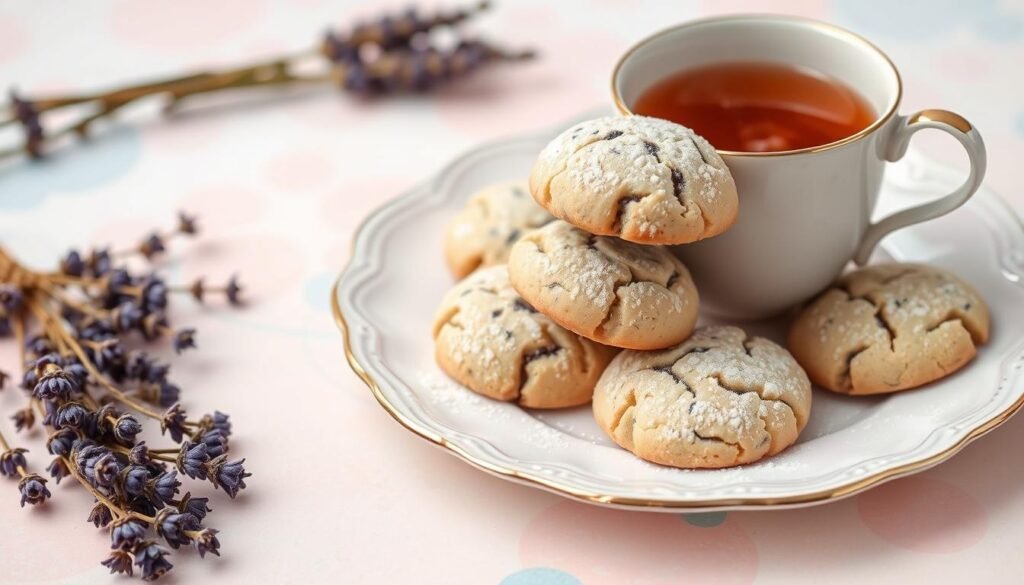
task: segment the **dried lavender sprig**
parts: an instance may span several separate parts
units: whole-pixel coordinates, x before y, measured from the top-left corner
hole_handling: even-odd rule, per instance
[[[409,48],[416,37],[438,28],[457,25],[490,8],[490,2],[482,1],[473,6],[446,11],[440,10],[431,15],[421,16],[414,7],[398,14],[385,14],[368,23],[357,23],[348,31],[328,31],[320,48],[325,57],[334,62],[358,58],[359,49],[365,45],[375,45],[385,50],[401,48]]]
[[[98,500],[89,515],[89,522],[118,531],[111,539],[119,544],[102,563],[114,572],[131,574],[137,566],[144,579],[155,579],[170,569],[166,551],[137,533],[140,526],[150,527],[172,548],[189,545],[201,554],[219,554],[219,532],[201,525],[209,511],[208,500],[186,494],[178,499],[181,483],[178,469],[168,469],[166,463],[176,464],[184,448],[152,449],[134,442],[142,426],[133,415],[120,412],[109,397],[135,410],[141,403],[126,394],[122,384],[149,385],[171,386],[167,379],[168,368],[129,346],[126,334],[137,331],[147,340],[171,330],[165,314],[168,288],[156,275],[135,276],[112,265],[112,256],[103,250],[89,254],[88,260],[70,253],[61,264],[69,269],[57,275],[33,273],[22,268],[0,248],[0,278],[11,280],[0,284],[0,310],[6,320],[10,316],[25,369],[20,384],[32,397],[28,406],[19,413],[38,411],[45,426],[53,430],[46,447],[55,456],[47,470],[57,482],[71,476]],[[218,411],[189,421],[180,406],[172,405],[165,414],[143,407],[150,417],[161,419],[174,439],[200,451],[192,454],[190,473],[235,497],[251,474],[245,471],[244,460],[228,461],[230,418]],[[27,471],[24,450],[7,448],[3,437],[4,454],[0,454],[0,469],[18,474],[22,505],[40,503],[51,496],[44,478]],[[186,328],[177,331],[175,340],[181,349],[191,346],[193,331]],[[179,217],[180,231],[195,232],[195,218]],[[39,329],[26,336],[26,319],[32,318]],[[66,290],[77,286],[81,294],[74,296]]]
[[[100,93],[38,98],[23,97],[12,92],[6,115],[0,114],[0,125],[17,124],[22,128],[24,139],[22,146],[0,151],[0,160],[23,153],[34,159],[41,158],[52,144],[67,136],[88,137],[96,121],[111,117],[124,108],[141,100],[156,96],[165,98],[165,111],[172,111],[186,98],[207,93],[254,87],[276,87],[318,83],[348,78],[343,87],[362,93],[386,93],[375,86],[380,82],[390,91],[403,86],[404,74],[396,77],[380,76],[376,71],[364,72],[368,64],[362,61],[362,48],[373,47],[386,53],[411,53],[424,48],[427,42],[418,42],[436,29],[455,26],[487,8],[487,1],[468,8],[440,12],[423,17],[412,10],[397,15],[386,15],[372,22],[357,25],[347,32],[330,32],[318,48],[238,68],[192,74]],[[313,59],[332,64],[354,64],[360,67],[332,75],[304,72],[302,66]],[[419,90],[433,85],[429,66],[420,65],[414,57],[411,61],[412,74],[407,89]],[[60,128],[49,128],[43,119],[47,112],[77,107],[82,113]],[[489,59],[488,61],[511,61],[520,59]],[[142,251],[156,253],[153,245]]]
[[[422,92],[470,73],[489,63],[526,61],[535,58],[535,53],[530,50],[514,52],[503,50],[482,40],[462,40],[454,48],[442,49],[430,47],[421,50],[385,52],[372,61],[366,62],[362,60],[340,61],[333,66],[333,75],[336,83],[345,90],[364,96],[403,92]]]

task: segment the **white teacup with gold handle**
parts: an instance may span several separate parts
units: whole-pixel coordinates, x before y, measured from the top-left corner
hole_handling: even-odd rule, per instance
[[[874,45],[854,34],[831,25],[796,17],[754,15],[713,18],[686,23],[658,33],[632,47],[615,66],[612,83],[614,100],[621,113],[629,115],[638,98],[655,83],[679,71],[727,62],[764,62],[789,65],[821,72],[857,90],[878,116],[861,131],[829,144],[777,153],[718,150],[735,177],[740,201],[738,220],[728,232],[701,242],[673,248],[693,273],[701,294],[702,306],[717,314],[735,318],[759,318],[774,315],[814,295],[839,275],[850,260],[863,265],[883,236],[897,229],[944,215],[966,202],[981,184],[987,162],[981,136],[965,118],[946,110],[928,109],[907,116],[898,114],[902,91],[900,76],[892,61]],[[927,127],[947,131],[963,145],[970,159],[970,174],[962,186],[942,198],[896,213],[873,224],[871,217],[878,199],[885,163],[901,159],[913,134]]]

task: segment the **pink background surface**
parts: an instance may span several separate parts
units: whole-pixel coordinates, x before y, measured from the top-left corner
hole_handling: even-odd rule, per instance
[[[940,467],[825,507],[781,512],[675,515],[628,513],[586,506],[487,476],[413,437],[387,417],[348,367],[326,302],[330,287],[348,255],[352,233],[366,213],[480,141],[549,126],[589,108],[609,104],[608,76],[615,57],[633,41],[674,22],[722,11],[771,11],[820,17],[862,33],[888,51],[905,75],[905,110],[939,106],[963,113],[982,131],[989,148],[988,184],[1024,211],[1019,158],[1024,154],[1024,6],[1019,2],[934,3],[869,1],[669,2],[602,1],[505,2],[473,28],[542,51],[537,63],[491,71],[431,98],[361,104],[327,90],[234,108],[185,111],[174,123],[150,119],[105,134],[90,147],[62,152],[43,166],[18,168],[0,177],[0,233],[5,244],[30,261],[48,264],[69,245],[129,241],[156,225],[166,225],[178,207],[199,213],[206,233],[202,243],[180,245],[165,266],[174,281],[206,273],[213,281],[239,271],[253,303],[240,313],[211,310],[181,299],[177,321],[198,326],[200,350],[174,366],[189,410],[225,409],[237,423],[233,448],[251,464],[251,486],[234,504],[214,493],[211,524],[222,531],[223,558],[201,561],[190,552],[174,555],[176,582],[261,583],[419,583],[523,585],[717,583],[794,583],[1019,582],[1024,575],[1020,522],[1024,521],[1024,466],[1019,465],[1024,419],[1014,420]],[[0,2],[0,83],[30,92],[50,88],[97,88],[207,63],[225,63],[315,43],[326,26],[399,5],[374,2],[237,0],[169,2],[33,0]],[[109,582],[100,561],[108,541],[85,522],[91,498],[66,483],[56,488],[53,503],[39,510],[19,509],[14,484],[2,480],[0,495],[0,584]],[[965,158],[950,138],[927,137],[916,144],[943,161],[962,166]],[[45,464],[40,433],[23,439],[37,468]],[[0,408],[8,413],[20,398],[11,391],[0,394]],[[12,364],[13,344],[2,343],[0,358]]]

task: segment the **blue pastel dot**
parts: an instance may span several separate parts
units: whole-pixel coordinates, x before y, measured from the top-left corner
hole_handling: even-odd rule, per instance
[[[336,279],[338,275],[327,272],[322,272],[315,275],[308,280],[305,285],[305,297],[308,304],[314,309],[326,312],[330,310],[330,300],[329,295]]]
[[[692,513],[682,514],[683,520],[693,526],[704,528],[716,527],[724,522],[727,516],[726,512],[708,512],[704,513]]]
[[[50,196],[74,196],[84,191],[100,186],[124,175],[135,166],[141,155],[141,142],[138,131],[130,127],[117,127],[98,132],[96,137],[84,142],[64,145],[56,149],[40,161],[19,161],[0,171],[0,209],[30,209],[40,204]]]
[[[1022,113],[1018,113],[1016,120],[1015,127],[1017,133],[1024,135],[1024,112],[1020,112]]]
[[[568,573],[557,569],[542,567],[529,568],[518,571],[504,578],[499,585],[583,585],[579,579]]]

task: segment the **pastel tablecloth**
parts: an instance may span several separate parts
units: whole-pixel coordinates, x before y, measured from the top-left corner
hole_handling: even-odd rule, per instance
[[[1023,211],[1021,157],[1024,152],[1024,6],[1019,2],[784,1],[654,2],[603,0],[592,2],[503,2],[475,28],[542,49],[540,62],[490,71],[434,98],[393,100],[361,105],[327,90],[186,112],[171,123],[150,117],[119,126],[90,145],[0,174],[0,239],[28,261],[47,265],[70,244],[128,243],[154,225],[166,225],[178,207],[199,213],[206,232],[201,244],[183,243],[166,264],[174,279],[241,273],[253,303],[238,313],[179,303],[178,321],[197,325],[201,350],[174,366],[191,410],[224,409],[237,421],[234,447],[252,466],[251,487],[234,504],[215,493],[211,523],[222,530],[224,557],[201,562],[195,554],[175,554],[177,582],[258,583],[574,584],[1020,582],[1024,577],[1020,527],[1024,521],[1024,419],[1015,419],[936,469],[827,506],[781,512],[675,515],[630,513],[595,508],[490,477],[414,437],[390,419],[348,368],[328,306],[328,290],[348,256],[352,232],[370,209],[431,174],[453,156],[484,140],[554,124],[583,110],[609,103],[608,76],[616,56],[630,43],[673,22],[721,11],[774,11],[823,18],[862,33],[887,50],[904,73],[905,108],[942,107],[961,112],[981,129],[989,148],[988,183]],[[97,88],[203,65],[229,63],[314,44],[325,27],[392,5],[368,2],[353,6],[327,0],[176,0],[172,2],[16,0],[0,2],[0,84],[33,91]],[[0,583],[112,582],[97,563],[107,548],[106,538],[85,522],[91,500],[81,491],[61,484],[47,510],[21,510],[12,483],[0,481]],[[932,155],[961,166],[965,159],[951,139],[931,138],[917,142]],[[18,400],[17,391],[0,393],[0,407],[8,409]],[[2,343],[0,359],[12,364],[13,344]],[[40,435],[27,441],[43,463]]]

